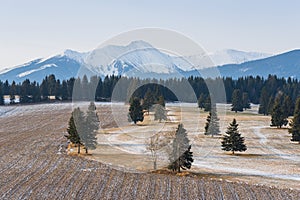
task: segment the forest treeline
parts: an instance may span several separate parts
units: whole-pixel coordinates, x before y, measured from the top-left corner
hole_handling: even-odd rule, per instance
[[[0,81],[0,104],[3,104],[3,95],[10,95],[11,99],[18,94],[21,103],[36,103],[45,101],[49,101],[49,96],[54,96],[58,100],[64,101],[68,100],[105,101],[109,101],[112,99],[118,101],[128,101],[131,96],[142,98],[145,96],[146,92],[150,90],[154,96],[158,96],[162,95],[166,101],[178,101],[195,102],[200,96],[205,98],[209,97],[212,91],[209,92],[207,85],[218,87],[222,83],[224,84],[227,103],[232,103],[232,95],[236,89],[242,94],[246,95],[250,102],[254,104],[260,104],[260,114],[269,114],[270,106],[274,104],[274,101],[278,95],[289,97],[293,105],[299,95],[300,88],[300,84],[297,79],[287,78],[279,78],[274,75],[269,75],[267,79],[259,76],[254,77],[252,76],[239,78],[235,80],[229,77],[212,79],[204,79],[200,77],[176,78],[164,80],[150,79],[142,79],[129,77],[113,76],[107,76],[102,79],[97,76],[77,78],[71,78],[67,80],[62,80],[56,79],[54,75],[50,75],[45,77],[40,84],[34,81],[26,80],[20,83],[4,81]],[[187,88],[187,84],[191,86],[193,92]],[[176,98],[180,92],[181,99]],[[178,93],[174,92],[174,87]]]

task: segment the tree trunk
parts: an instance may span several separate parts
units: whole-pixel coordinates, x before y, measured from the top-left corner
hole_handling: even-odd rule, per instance
[[[80,142],[78,145],[78,154],[80,154]]]
[[[88,154],[88,149],[89,148],[85,147],[86,154]]]
[[[232,151],[233,156],[234,155],[234,151]]]

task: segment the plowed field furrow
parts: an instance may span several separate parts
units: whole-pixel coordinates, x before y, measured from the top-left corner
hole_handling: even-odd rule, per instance
[[[6,113],[0,117],[0,175],[0,199],[102,199],[122,199],[126,200],[153,199],[169,200],[174,199],[223,199],[242,200],[246,199],[253,200],[265,200],[272,199],[296,200],[300,199],[300,192],[297,190],[281,189],[234,182],[217,181],[209,178],[201,178],[194,176],[183,177],[172,174],[140,173],[133,173],[121,168],[117,170],[112,167],[93,160],[88,160],[89,156],[82,158],[86,155],[76,156],[67,155],[65,150],[67,142],[64,136],[71,111],[64,106],[60,109],[60,105],[46,105],[35,105],[8,109]],[[109,106],[104,105],[99,108],[98,112],[103,116],[101,124],[105,126],[114,126],[113,117],[105,112],[111,112]],[[268,149],[262,147],[259,151],[263,154],[269,154]],[[260,163],[264,156],[256,158]],[[239,157],[241,161],[247,158]],[[231,157],[218,154],[227,158]],[[145,127],[140,127],[145,131]],[[67,106],[72,108],[71,104]]]

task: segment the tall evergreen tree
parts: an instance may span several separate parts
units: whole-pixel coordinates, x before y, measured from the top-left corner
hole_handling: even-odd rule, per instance
[[[11,103],[15,103],[15,95],[17,95],[17,87],[15,81],[13,81],[10,87],[10,99]]]
[[[205,101],[204,106],[204,111],[207,112],[211,110],[211,100],[210,95],[208,95]]]
[[[204,106],[205,102],[206,99],[204,94],[202,93],[201,93],[198,99],[198,106],[201,110],[202,109],[206,106]]]
[[[291,142],[292,141],[298,141],[300,145],[300,98],[298,98],[296,102],[295,110],[294,112],[294,116],[292,122],[290,124],[291,128],[289,128],[288,132],[292,134]]]
[[[263,87],[261,91],[260,99],[259,104],[260,102],[259,109],[259,114],[268,115],[269,107],[269,103],[268,105],[270,98],[269,94],[268,89],[267,87]]]
[[[99,128],[99,120],[96,111],[96,107],[94,103],[95,102],[91,102],[88,108],[85,121],[85,129],[83,134],[82,135],[82,141],[85,147],[84,147],[86,151],[86,155],[88,153],[88,149],[92,149],[90,150],[96,149],[97,141],[97,137],[96,139],[97,132],[96,132]]]
[[[135,124],[139,121],[143,122],[142,121],[144,120],[143,111],[140,101],[140,99],[135,97],[131,99],[129,111],[129,115],[131,119]]]
[[[267,106],[268,106],[266,113],[267,111],[267,115],[269,115],[270,114],[271,116],[274,104],[274,97],[272,96],[270,96],[269,101]]]
[[[170,169],[174,171],[180,172],[180,169],[187,170],[185,169],[190,169],[193,161],[193,153],[189,150],[191,150],[191,145],[189,144],[189,140],[187,136],[186,129],[184,129],[182,124],[179,124],[175,134],[175,137],[172,144],[172,151],[170,155],[169,156],[170,163],[168,167]]]
[[[154,110],[155,114],[154,112],[154,120],[159,120],[160,123],[161,121],[162,120],[167,120],[166,109],[165,111],[164,107],[159,104],[156,104]]]
[[[242,96],[241,91],[239,89],[235,89],[233,92],[232,97],[232,106],[231,110],[237,112],[239,111],[243,111],[243,107]]]
[[[243,107],[246,111],[246,109],[250,109],[251,108],[250,103],[249,96],[247,92],[244,92],[242,96],[242,101]]]
[[[77,143],[78,147],[78,155],[80,152],[80,147],[82,144],[81,138],[85,133],[86,129],[85,122],[85,118],[84,113],[80,110],[79,106],[78,108],[75,108],[72,114],[72,116],[73,116],[76,128],[77,131],[80,139],[80,141],[81,142]]]
[[[4,101],[3,94],[4,96],[2,87],[2,83],[0,80],[0,105],[3,105],[4,103]]]
[[[67,131],[68,135],[65,135],[66,138],[70,140],[70,142],[78,146],[78,155],[80,152],[80,148],[81,140],[77,130],[76,124],[74,118],[74,112],[73,112],[69,120],[69,123]]]
[[[164,107],[165,107],[165,101],[164,96],[160,95],[158,98],[157,102],[155,103],[160,105]]]
[[[284,98],[282,107],[283,109],[283,113],[285,114],[286,118],[293,115],[294,113],[294,104],[291,99],[287,94]]]
[[[218,135],[220,133],[219,124],[219,119],[217,115],[217,113],[216,106],[212,106],[211,110],[208,115],[206,120],[207,120],[205,127],[205,133],[203,134],[207,135],[211,135],[213,137],[214,135]]]
[[[154,104],[155,100],[152,92],[150,88],[148,88],[147,92],[145,94],[143,104],[143,108],[147,110],[148,114],[149,114],[150,109]]]
[[[269,126],[276,126],[277,128],[281,128],[283,125],[286,126],[288,122],[287,117],[288,116],[284,113],[282,103],[281,96],[278,96],[275,100],[275,102],[272,110],[271,117],[271,125]]]
[[[232,124],[231,122],[229,126],[227,129],[226,134],[225,134],[221,143],[222,143],[222,150],[227,151],[231,151],[233,155],[235,151],[240,151],[240,152],[248,150],[245,144],[244,143],[244,139],[241,135],[238,130],[238,125],[235,118],[234,120],[233,118]]]

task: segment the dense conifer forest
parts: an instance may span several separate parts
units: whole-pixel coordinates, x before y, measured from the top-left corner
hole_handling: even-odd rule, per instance
[[[54,75],[50,75],[45,77],[40,84],[34,81],[26,80],[20,83],[4,81],[0,81],[0,104],[3,104],[3,95],[10,95],[11,100],[18,94],[21,103],[30,103],[49,102],[51,96],[60,101],[81,100],[92,101],[90,100],[103,101],[110,101],[112,96],[119,101],[129,101],[131,96],[140,98],[144,98],[147,92],[151,92],[155,97],[163,96],[166,101],[177,101],[177,98],[170,88],[177,88],[184,98],[180,101],[193,102],[195,101],[194,95],[198,99],[203,99],[204,101],[199,103],[205,104],[206,101],[210,101],[210,95],[207,85],[216,85],[223,82],[225,88],[227,104],[233,101],[242,102],[243,99],[239,100],[234,94],[238,89],[240,98],[247,97],[247,103],[260,104],[259,113],[267,115],[272,113],[273,105],[275,100],[280,98],[283,105],[285,100],[291,105],[295,105],[296,100],[299,95],[300,87],[300,82],[296,79],[289,78],[287,79],[271,75],[267,79],[259,76],[253,77],[242,77],[235,80],[229,77],[213,79],[204,79],[200,77],[176,78],[164,80],[131,78],[118,76],[107,76],[101,79],[97,76],[77,78],[71,78],[68,80],[62,80],[56,79]],[[187,90],[182,86],[188,82],[194,91],[194,94]],[[116,84],[118,84],[118,90],[114,91]],[[293,113],[294,108],[290,108],[290,114]]]

